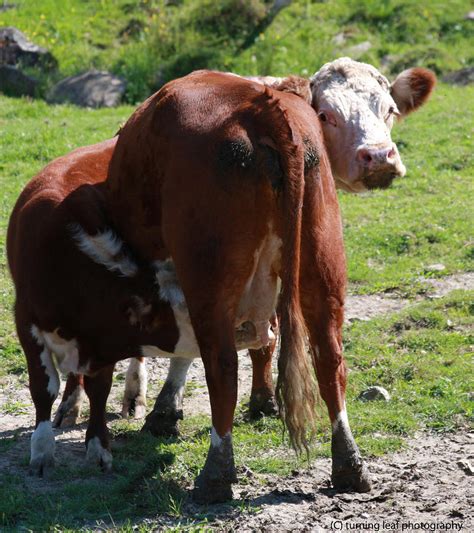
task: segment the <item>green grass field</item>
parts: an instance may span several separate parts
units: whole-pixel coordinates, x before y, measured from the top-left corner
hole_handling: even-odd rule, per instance
[[[390,189],[357,196],[340,193],[351,293],[392,292],[412,300],[414,305],[402,313],[346,326],[344,342],[349,369],[348,410],[356,439],[365,456],[380,455],[402,448],[407,438],[420,430],[443,432],[462,431],[472,420],[471,359],[474,291],[457,291],[444,298],[414,301],[424,293],[420,278],[473,270],[474,87],[455,88],[440,83],[430,103],[395,127],[393,136],[409,172]],[[238,16],[226,37],[223,27],[230,23],[222,9],[233,2],[186,1],[181,9],[165,6],[165,1],[111,0],[89,1],[17,0],[18,8],[0,13],[0,25],[16,25],[37,42],[50,48],[59,60],[61,75],[73,74],[86,67],[109,68],[129,78],[128,101],[136,102],[152,89],[161,63],[164,79],[199,64],[251,74],[311,73],[324,61],[338,56],[345,49],[331,41],[336,33],[347,31],[347,46],[370,39],[374,46],[362,58],[379,65],[384,54],[398,55],[395,71],[419,63],[442,72],[472,63],[472,25],[462,19],[471,4],[463,0],[452,1],[447,11],[443,2],[356,0],[319,2],[299,1],[281,13],[250,47],[241,49],[247,35]],[[112,422],[114,473],[105,477],[79,463],[57,468],[47,490],[30,492],[21,475],[0,475],[0,530],[65,531],[87,526],[92,530],[98,521],[120,525],[120,531],[148,531],[147,526],[132,528],[135,521],[165,513],[180,520],[187,489],[203,463],[208,448],[209,418],[197,415],[184,421],[182,439],[158,440],[139,433],[139,425],[123,421]],[[12,319],[13,291],[6,263],[5,238],[8,218],[18,194],[29,179],[49,161],[77,147],[111,137],[135,108],[131,105],[109,110],[87,110],[66,106],[49,106],[41,101],[0,97],[0,387],[13,375],[20,386],[26,386],[26,364],[16,337]],[[290,453],[279,422],[268,418],[252,424],[245,420],[245,406],[238,407],[234,437],[237,466],[245,465],[258,475],[275,474],[283,476],[307,464]],[[385,386],[393,396],[390,403],[364,403],[356,400],[360,392],[372,384]],[[324,406],[320,406],[321,422],[312,457],[329,455],[329,426]],[[116,37],[132,17],[144,23],[134,37]],[[28,406],[14,401],[5,405],[0,415],[20,413]],[[205,509],[195,516],[195,531],[204,530],[210,513]],[[17,445],[16,435],[0,440],[0,454]],[[251,16],[259,20],[262,1],[251,1]],[[446,266],[442,272],[429,271],[436,262]],[[206,4],[208,16],[202,18],[198,8]],[[191,54],[194,49],[203,50],[202,59]]]

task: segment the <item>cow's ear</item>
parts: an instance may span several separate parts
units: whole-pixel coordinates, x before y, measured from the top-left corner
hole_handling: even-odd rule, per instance
[[[422,68],[417,67],[406,70],[399,74],[395,80],[391,85],[391,94],[402,116],[406,115],[416,110],[426,102],[430,95],[436,83],[436,76],[432,71]]]
[[[307,103],[311,104],[312,97],[309,80],[307,79],[296,76],[289,76],[278,82],[271,87],[280,91],[292,93],[304,99]]]

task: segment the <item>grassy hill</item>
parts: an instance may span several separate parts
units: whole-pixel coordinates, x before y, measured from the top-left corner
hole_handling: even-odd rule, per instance
[[[270,0],[81,0],[18,0],[14,8],[0,13],[0,26],[13,25],[24,31],[31,40],[49,49],[59,60],[59,71],[53,78],[74,74],[91,67],[108,69],[128,79],[127,100],[132,103],[142,100],[165,82],[193,70],[206,67],[246,74],[281,75],[292,73],[304,75],[311,74],[323,63],[344,54],[385,67],[389,75],[409,66],[422,65],[433,69],[439,74],[474,64],[474,22],[464,18],[472,6],[470,0],[450,0],[448,10],[445,2],[438,0],[333,0],[321,1],[295,0],[267,25]],[[42,79],[44,88],[54,80],[37,73]],[[361,50],[353,47],[366,42]]]

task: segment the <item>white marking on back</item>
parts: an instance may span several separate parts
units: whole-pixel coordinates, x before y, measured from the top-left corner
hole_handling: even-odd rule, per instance
[[[31,451],[30,462],[46,463],[54,461],[55,441],[51,421],[41,421],[31,436]]]
[[[79,249],[95,262],[104,266],[112,272],[116,272],[125,277],[132,277],[138,272],[138,267],[134,261],[124,252],[124,242],[110,229],[100,232],[95,235],[91,235],[85,232],[83,228],[78,224],[73,224],[70,228],[73,237],[76,242]]]

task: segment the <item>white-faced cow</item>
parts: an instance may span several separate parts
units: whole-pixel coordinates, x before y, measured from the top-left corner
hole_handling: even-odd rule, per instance
[[[368,189],[389,187],[394,178],[405,175],[405,168],[390,133],[395,119],[403,117],[417,109],[427,100],[435,83],[435,75],[426,69],[414,68],[402,72],[392,84],[373,66],[345,58],[341,58],[323,66],[309,81],[292,76],[287,78],[261,77],[248,78],[276,89],[294,93],[309,101],[319,116],[336,186],[347,191],[357,193]],[[171,360],[167,379],[152,411],[148,416],[144,428],[156,435],[177,434],[177,422],[182,416],[182,399],[187,371],[191,362],[191,358]],[[253,367],[253,378],[249,409],[251,417],[275,413],[275,404],[271,368],[272,355],[275,347],[275,339],[271,338],[268,345],[258,350],[249,350]],[[122,415],[126,416],[132,413],[138,418],[144,416],[146,400],[146,368],[144,359],[132,360],[127,375]],[[65,424],[74,423],[80,408],[81,388],[80,377],[70,376],[64,398],[55,421],[59,425],[65,412],[70,411]],[[271,328],[277,333],[276,320]]]

